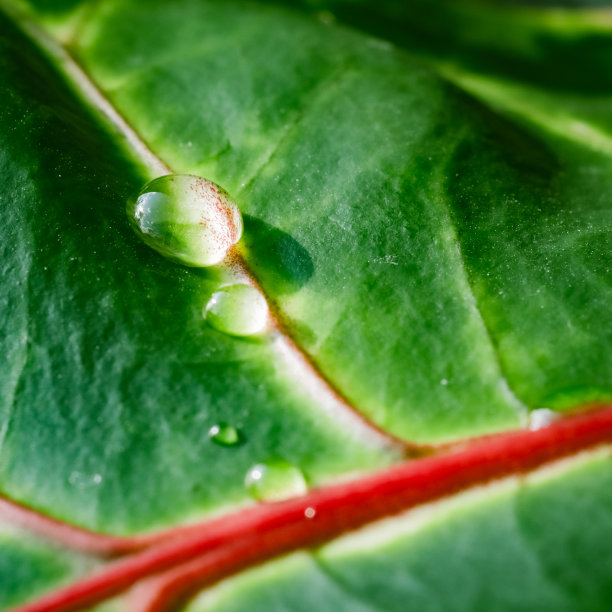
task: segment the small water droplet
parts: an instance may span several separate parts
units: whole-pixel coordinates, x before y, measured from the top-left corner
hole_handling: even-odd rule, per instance
[[[304,514],[307,519],[311,519],[315,517],[316,513],[316,509],[312,507],[307,507],[304,512]]]
[[[225,423],[220,423],[212,426],[208,433],[210,439],[217,444],[223,446],[234,446],[240,443],[242,439],[241,435],[235,427]]]
[[[447,386],[448,384],[448,380],[444,378],[440,380],[440,384],[443,386]]]
[[[529,415],[529,424],[528,426],[530,430],[536,430],[544,428],[550,425],[554,422],[560,419],[559,413],[546,408],[539,408],[531,411]]]
[[[99,474],[95,474],[91,475],[78,471],[72,471],[68,479],[69,483],[73,486],[77,488],[82,489],[88,488],[95,485],[99,485],[102,481],[102,476]]]
[[[257,289],[249,285],[238,283],[223,287],[212,295],[204,311],[205,320],[214,328],[228,334],[238,336],[251,336],[260,334],[265,330],[268,324],[268,308],[266,300]]]
[[[245,485],[253,497],[261,501],[276,501],[291,497],[306,494],[307,486],[303,473],[295,466],[281,459],[276,459],[254,465],[247,473],[245,480]]]
[[[223,260],[229,250],[241,237],[243,225],[239,209],[221,187],[203,178],[190,175],[168,175],[156,178],[145,185],[135,202],[128,203],[128,215],[137,232],[146,244],[165,256],[186,265],[200,267],[212,266]]]

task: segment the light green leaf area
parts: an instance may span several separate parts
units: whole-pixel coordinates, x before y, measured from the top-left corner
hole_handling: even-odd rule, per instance
[[[81,107],[49,64],[3,19],[0,60],[0,129],[2,181],[2,291],[0,351],[8,360],[0,372],[0,484],[3,493],[59,517],[95,529],[124,532],[160,527],[216,510],[252,501],[243,484],[250,466],[278,456],[302,470],[308,483],[315,485],[339,473],[379,467],[389,462],[391,455],[321,409],[266,341],[239,341],[213,330],[203,321],[202,310],[219,282],[209,275],[171,264],[143,244],[130,228],[125,212],[127,198],[135,195],[146,178]],[[208,438],[210,428],[224,422],[238,429],[245,443],[228,449]]]
[[[276,301],[294,336],[330,380],[366,415],[395,434],[422,441],[454,438],[517,425],[524,407],[509,391],[473,295],[458,245],[451,202],[445,182],[457,148],[475,126],[462,115],[473,106],[444,82],[380,43],[277,8],[214,2],[160,4],[144,13],[137,4],[105,5],[74,42],[78,55],[118,108],[174,170],[194,172],[216,181],[229,191],[248,216],[243,251],[267,293]]]
[[[188,608],[189,612],[293,611],[304,612],[315,609],[363,612],[417,610],[421,612],[488,611],[528,612],[536,609],[545,612],[598,612],[606,609],[612,595],[612,562],[609,554],[612,520],[609,510],[612,500],[612,479],[608,453],[577,461],[523,482],[510,481],[408,513],[404,517],[373,525],[355,535],[349,535],[309,555],[301,553],[271,563],[227,581],[203,595]]]

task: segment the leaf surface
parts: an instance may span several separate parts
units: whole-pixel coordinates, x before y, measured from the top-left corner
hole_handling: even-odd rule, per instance
[[[274,2],[160,2],[116,2],[7,5],[0,21],[0,142],[3,273],[0,348],[8,365],[0,371],[0,484],[3,495],[75,525],[118,535],[153,531],[256,505],[244,484],[246,472],[257,463],[280,459],[298,469],[312,488],[386,467],[400,459],[398,439],[428,445],[523,427],[532,408],[563,409],[611,398],[610,246],[612,171],[607,84],[575,72],[563,83],[557,67],[559,56],[596,57],[597,75],[608,70],[610,35],[581,12],[553,22],[546,11],[441,4],[398,34],[391,21],[406,25],[415,10],[392,3],[362,4],[350,22],[393,40],[397,46]],[[398,519],[389,530],[373,525],[368,538],[289,557],[221,585],[193,604],[195,610],[288,609],[400,610],[408,597],[422,610],[597,610],[612,597],[605,558],[607,459],[599,456],[576,468],[561,468],[551,481],[494,486],[467,500],[440,502],[431,520]],[[240,251],[295,345],[268,338],[240,341],[207,326],[201,311],[222,280],[221,273],[183,268],[148,249],[130,229],[124,206],[154,174],[117,123],[105,116],[87,90],[91,83],[149,149],[175,172],[202,175],[227,188],[246,216]],[[92,570],[80,557],[18,538],[0,554],[0,566],[22,567],[10,581],[0,580],[0,602],[5,607]],[[223,448],[208,437],[211,427],[225,422],[239,429],[241,444]],[[579,548],[580,564],[566,551],[552,557],[549,542],[559,531]],[[61,41],[73,57],[68,57],[19,11],[23,10]],[[352,2],[329,4],[343,18]],[[576,532],[587,516],[596,518],[584,533]],[[582,498],[575,510],[548,515]],[[504,17],[511,35],[497,36]],[[447,36],[453,18],[462,25]]]

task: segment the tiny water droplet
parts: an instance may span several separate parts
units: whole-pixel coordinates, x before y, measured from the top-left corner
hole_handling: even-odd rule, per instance
[[[88,488],[92,486],[99,485],[102,481],[102,476],[99,474],[95,474],[91,475],[78,471],[73,471],[69,476],[68,480],[71,485],[77,488],[82,489]]]
[[[257,289],[249,285],[238,283],[223,287],[212,295],[204,310],[204,316],[207,322],[216,329],[228,334],[238,336],[251,336],[260,334],[265,330],[268,324],[268,308],[266,300]]]
[[[143,187],[136,201],[128,203],[127,211],[132,224],[144,242],[164,256],[186,265],[200,267],[212,266],[223,260],[229,250],[241,237],[243,225],[239,209],[221,187],[203,178],[190,175],[165,175],[152,180]]]
[[[234,427],[225,423],[220,423],[212,426],[208,433],[210,439],[217,444],[223,446],[233,446],[239,444],[242,439],[238,430]]]
[[[547,427],[556,421],[560,419],[560,414],[547,408],[533,409],[529,415],[529,424],[528,426],[530,430],[538,430]]]
[[[447,386],[448,384],[448,380],[444,378],[440,380],[440,384],[443,386]]]
[[[304,512],[304,514],[307,519],[311,519],[315,517],[316,513],[316,509],[312,507],[307,507]]]
[[[295,466],[281,459],[277,459],[254,465],[247,473],[245,480],[245,486],[253,497],[261,501],[276,501],[291,497],[306,494],[307,486],[303,473]]]

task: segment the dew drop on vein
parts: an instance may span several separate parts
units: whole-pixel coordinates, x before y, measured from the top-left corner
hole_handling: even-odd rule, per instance
[[[284,460],[280,459],[274,459],[252,466],[247,473],[245,479],[245,486],[253,498],[262,501],[276,501],[305,494],[308,489],[305,478],[300,469]]]
[[[537,409],[531,410],[529,417],[528,428],[531,430],[538,430],[547,427],[562,417],[559,413],[546,408],[541,408]]]
[[[268,305],[263,295],[255,288],[246,284],[236,283],[222,287],[212,295],[204,310],[204,317],[209,324],[219,331],[239,337],[255,336],[264,332],[268,326]]]
[[[221,263],[230,249],[241,237],[243,228],[242,217],[237,206],[223,189],[209,180],[191,175],[172,174],[159,177],[151,181],[144,186],[135,202],[129,202],[127,210],[131,222],[137,233],[146,244],[166,257],[189,266],[206,267]]]
[[[313,519],[316,515],[316,509],[312,507],[308,507],[304,510],[304,514],[307,519]]]
[[[235,427],[226,423],[218,423],[211,427],[208,433],[210,440],[221,446],[235,446],[242,442],[242,435]]]

